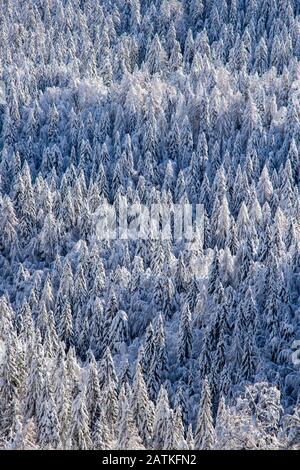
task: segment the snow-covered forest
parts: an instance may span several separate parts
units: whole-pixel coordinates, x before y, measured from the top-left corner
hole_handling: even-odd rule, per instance
[[[5,449],[294,449],[300,447],[300,292],[300,0],[0,0],[0,448]],[[141,239],[100,240],[97,231],[99,209],[111,205],[118,209],[122,196],[135,205],[168,204],[171,213],[173,205],[204,204],[204,243],[195,236],[192,250],[187,240]]]

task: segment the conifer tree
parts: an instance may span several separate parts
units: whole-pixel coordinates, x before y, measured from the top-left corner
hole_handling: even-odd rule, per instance
[[[37,420],[37,436],[39,444],[43,449],[47,449],[51,448],[55,449],[60,448],[61,444],[60,435],[60,424],[58,419],[56,405],[53,398],[53,394],[50,383],[49,378],[46,376],[44,380],[42,393],[40,397]]]
[[[181,318],[179,334],[177,355],[179,364],[183,364],[191,357],[192,347],[192,340],[191,319],[191,315],[188,304],[184,304],[181,314]]]
[[[87,450],[92,447],[92,443],[90,434],[89,423],[89,419],[88,412],[86,404],[86,391],[84,387],[78,394],[76,398],[74,399],[71,410],[71,414],[70,431],[68,441],[72,449],[83,450]]]
[[[149,399],[145,382],[143,376],[140,364],[137,363],[133,386],[132,403],[131,407],[134,418],[140,435],[145,445],[149,446],[151,443],[153,425],[154,413],[154,407],[152,403]]]
[[[86,402],[87,410],[89,414],[90,418],[90,428],[92,433],[100,416],[100,406],[101,398],[97,366],[94,355],[90,352],[90,358],[89,367],[87,375],[86,388]]]
[[[117,450],[141,450],[145,448],[142,444],[142,441],[139,435],[133,418],[132,411],[128,402],[126,396],[122,408],[121,419],[118,427],[119,429],[119,433],[117,443]]]
[[[215,434],[213,423],[211,404],[210,391],[209,383],[206,377],[203,382],[201,397],[201,400],[198,413],[195,434],[194,438],[195,440],[195,449],[202,450],[208,450],[212,449],[214,444]]]
[[[153,431],[153,440],[152,447],[155,449],[163,449],[168,427],[168,423],[170,414],[170,410],[167,392],[163,386],[161,386],[158,397],[155,411]]]

